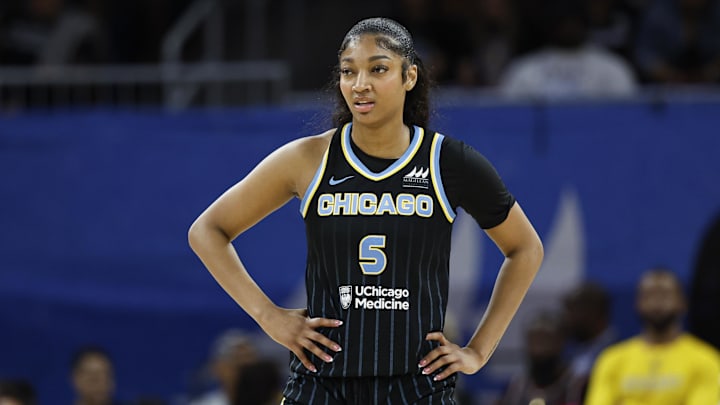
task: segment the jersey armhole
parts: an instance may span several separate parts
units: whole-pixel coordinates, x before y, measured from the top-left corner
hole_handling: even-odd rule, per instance
[[[308,208],[313,197],[323,177],[326,168],[330,146],[328,144],[328,148],[325,152],[323,156],[320,164],[301,201],[300,208],[300,212],[303,218],[305,218],[307,213]]]
[[[442,144],[444,138],[443,134],[435,133],[431,146],[430,173],[433,186],[437,199],[446,218],[451,223],[453,223],[456,215],[446,195],[441,176],[440,169],[440,155]]]

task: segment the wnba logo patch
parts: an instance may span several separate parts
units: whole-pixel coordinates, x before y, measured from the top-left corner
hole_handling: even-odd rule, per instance
[[[341,302],[342,309],[347,309],[350,307],[352,300],[352,288],[351,284],[346,286],[339,286],[340,304]]]
[[[429,189],[429,181],[428,176],[429,172],[429,168],[428,168],[419,167],[415,166],[412,171],[406,174],[403,178],[403,188],[416,188]]]

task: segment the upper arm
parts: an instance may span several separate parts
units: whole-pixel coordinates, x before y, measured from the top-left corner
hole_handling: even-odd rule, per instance
[[[483,229],[493,228],[505,220],[515,201],[494,167],[485,157],[472,147],[460,141],[446,137],[443,141],[440,158],[440,163],[444,187],[449,200],[453,207],[459,206],[472,216]]]
[[[266,157],[245,177],[226,191],[205,210],[195,222],[218,228],[231,240],[289,201],[294,196],[302,195],[316,170],[328,141],[328,136],[321,136],[298,139],[279,148]]]
[[[692,385],[689,392],[686,404],[689,405],[715,404],[720,400],[720,367],[717,356],[713,356],[704,359],[703,363],[691,380]]]
[[[446,137],[443,142],[440,158],[440,162],[445,190],[451,203],[461,207],[471,215],[500,249],[506,257],[517,251],[528,249],[542,255],[542,246],[539,236],[513,196],[508,190],[495,168],[483,155],[470,146],[460,141]]]
[[[599,356],[591,373],[587,395],[585,402],[588,405],[614,405],[616,401],[617,382],[614,380],[612,372],[613,368],[612,359],[605,353]]]
[[[492,228],[486,230],[487,234],[494,242],[506,257],[512,256],[515,252],[525,249],[531,249],[537,251],[538,255],[542,256],[543,252],[542,244],[538,235],[529,220],[524,213],[519,204],[515,202],[504,221],[500,224]]]

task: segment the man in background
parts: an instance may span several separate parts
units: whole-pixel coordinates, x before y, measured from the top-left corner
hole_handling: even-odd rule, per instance
[[[512,379],[503,396],[497,405],[525,405],[529,404],[560,405],[575,405],[579,403],[579,386],[572,374],[570,368],[563,355],[566,340],[560,317],[554,313],[543,312],[533,317],[526,330],[526,345],[527,369]]]
[[[599,353],[612,344],[617,342],[617,334],[611,323],[611,301],[608,293],[601,285],[591,282],[586,282],[569,291],[563,298],[563,321],[569,338],[567,348],[571,372],[582,385],[583,396],[592,368]]]
[[[540,9],[544,42],[539,49],[528,54],[512,60],[504,73],[499,86],[500,95],[511,98],[552,99],[607,97],[626,97],[636,93],[637,85],[633,70],[628,63],[608,50],[592,44],[589,40],[589,22],[584,2],[575,0],[545,0]]]
[[[675,274],[665,269],[648,270],[642,277],[638,286],[636,307],[643,324],[642,334],[610,347],[601,353],[592,372],[586,405],[612,405],[620,403],[627,405],[651,404],[656,405],[684,404],[689,405],[716,405],[720,396],[720,355],[712,346],[683,331],[681,320],[687,306],[681,285]]]

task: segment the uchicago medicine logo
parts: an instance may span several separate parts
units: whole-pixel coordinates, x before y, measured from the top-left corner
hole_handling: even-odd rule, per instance
[[[350,307],[352,299],[352,286],[340,286],[339,288],[340,302],[343,309],[347,309]]]
[[[344,310],[348,309],[352,306],[354,309],[377,310],[396,310],[407,311],[410,307],[409,299],[410,293],[408,289],[400,288],[388,288],[381,286],[344,285],[339,287],[340,304]]]

